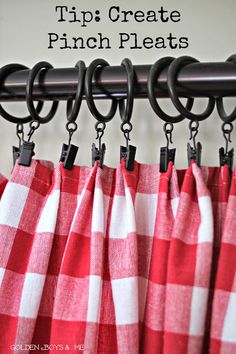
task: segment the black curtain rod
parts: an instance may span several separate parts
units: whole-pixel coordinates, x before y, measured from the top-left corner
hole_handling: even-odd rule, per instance
[[[177,82],[178,92],[181,97],[232,96],[236,96],[236,65],[229,62],[216,62],[212,63],[198,63],[190,64],[182,69],[179,74]],[[65,100],[74,96],[76,91],[77,79],[77,72],[75,68],[54,68],[47,71],[42,75],[36,77],[34,86],[33,95],[35,99],[50,100],[54,99]],[[119,66],[110,66],[100,70],[96,76],[96,80],[93,81],[93,89],[94,97],[104,99],[110,95],[119,98],[126,97],[126,75],[123,67]],[[0,101],[25,101],[26,82],[29,70],[22,70],[8,75],[0,87]],[[134,65],[136,75],[137,83],[135,87],[135,98],[147,98],[147,81],[148,75],[151,65]],[[157,87],[156,94],[162,97],[168,97],[167,89],[166,74],[167,70],[163,70],[157,81]]]

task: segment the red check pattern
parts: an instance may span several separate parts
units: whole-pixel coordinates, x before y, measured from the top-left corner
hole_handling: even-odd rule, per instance
[[[135,163],[134,171],[126,171],[124,161],[117,169],[106,167],[100,169],[97,164],[92,168],[75,166],[71,171],[65,170],[60,162],[56,169],[48,163],[33,161],[30,167],[16,165],[3,193],[0,205],[0,354],[31,352],[30,345],[39,346],[38,352],[57,353],[60,345],[61,352],[76,353],[79,346],[84,353],[131,354],[193,354],[208,353],[210,344],[212,353],[234,353],[235,325],[235,288],[235,224],[232,211],[236,201],[236,172],[231,180],[226,166],[220,168],[206,167],[198,168],[194,163],[186,170],[176,171],[171,162],[166,173],[159,173],[159,166]],[[225,277],[225,269],[230,273]],[[214,276],[217,270],[216,283]]]
[[[229,199],[228,200],[227,207],[220,248],[220,252],[217,272],[213,303],[211,330],[210,353],[219,354],[230,354],[236,353],[236,221],[235,217],[236,203],[236,170],[234,170],[233,176],[231,182]]]
[[[0,199],[2,195],[4,190],[7,183],[7,178],[5,178],[1,173],[0,176]]]

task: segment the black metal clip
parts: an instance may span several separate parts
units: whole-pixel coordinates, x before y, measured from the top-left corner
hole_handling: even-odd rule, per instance
[[[102,169],[103,167],[104,159],[105,155],[106,147],[104,143],[102,144],[100,148],[97,148],[94,142],[92,145],[92,166],[94,166],[96,160],[97,161],[98,159],[99,163],[99,165]]]
[[[104,159],[105,155],[106,148],[105,143],[101,143],[101,139],[104,133],[105,128],[106,126],[105,122],[102,122],[98,121],[97,123],[96,121],[95,127],[97,134],[96,139],[100,140],[99,141],[99,147],[97,148],[94,142],[92,145],[92,165],[93,167],[96,161],[99,161],[99,167],[102,168],[103,168]],[[99,126],[100,125],[102,126]]]
[[[175,148],[171,149],[169,149],[169,143],[173,143],[172,140],[173,123],[167,122],[164,125],[163,130],[164,130],[167,142],[167,146],[165,147],[161,147],[160,152],[160,172],[162,173],[167,171],[169,162],[171,161],[174,162],[175,160],[175,156],[176,150]],[[170,127],[167,126],[169,125]]]
[[[193,148],[188,142],[187,147],[188,165],[190,165],[192,160],[200,167],[201,165],[201,160],[202,146],[200,142],[196,143],[195,139],[197,134],[198,134],[199,123],[196,119],[196,121],[190,121],[189,126],[190,132],[190,136],[189,140],[193,139]]]
[[[174,162],[175,161],[175,157],[176,149],[170,149],[166,147],[161,147],[160,152],[160,172],[165,172],[167,171],[168,165],[170,161]]]
[[[68,131],[69,135],[69,139],[68,144],[63,144],[62,146],[62,150],[60,160],[60,162],[63,162],[63,166],[68,170],[71,170],[73,167],[76,156],[78,151],[78,147],[72,144],[71,145],[71,140],[74,133],[77,129],[78,128],[76,122],[72,121],[68,121],[66,125],[66,130]]]
[[[129,145],[130,138],[129,135],[133,127],[130,121],[126,122],[124,120],[121,125],[121,129],[123,133],[126,140],[126,146],[120,146],[120,162],[123,157],[125,160],[126,169],[133,172],[134,168],[135,157],[136,151],[136,147],[132,145]],[[127,125],[126,129],[125,127],[124,129],[124,125]]]
[[[188,161],[188,165],[190,165],[192,160],[194,160],[199,167],[201,166],[201,160],[202,146],[200,142],[199,142],[194,146],[196,147],[191,147],[190,143],[187,144],[187,151]]]
[[[63,165],[65,169],[71,170],[73,167],[76,156],[78,151],[78,147],[72,144],[66,145],[68,144],[63,144],[62,149],[60,160],[60,162],[63,162]]]
[[[231,173],[233,169],[234,157],[234,148],[232,148],[229,152],[228,150],[227,154],[222,146],[219,150],[219,154],[220,166],[223,166],[227,164],[229,168],[229,169]]]
[[[32,136],[35,131],[40,125],[40,123],[38,121],[34,120],[30,122],[30,130],[28,134],[28,141],[23,141],[22,145],[20,147],[20,154],[18,164],[21,165],[26,166],[30,166],[32,158],[35,155],[34,150],[35,145],[34,142],[30,142],[30,140]]]
[[[126,165],[126,169],[130,171],[133,171],[134,169],[134,164],[136,151],[136,147],[132,145],[127,145],[129,146],[120,146],[120,161],[123,157],[125,159]]]
[[[13,167],[15,164],[17,159],[19,158],[20,154],[20,147],[12,146],[13,160]]]
[[[224,122],[221,127],[222,129],[223,135],[225,139],[226,143],[226,145],[225,150],[222,146],[219,150],[219,154],[220,166],[228,165],[230,171],[232,174],[234,159],[234,148],[228,151],[228,146],[229,142],[232,142],[230,136],[233,129],[233,124],[230,122]],[[227,123],[229,126],[229,128],[226,127]]]
[[[16,126],[16,134],[19,140],[19,144],[18,147],[14,146],[12,147],[13,157],[13,167],[15,164],[17,159],[19,158],[20,154],[20,150],[22,143],[24,140],[24,134],[23,125],[22,123],[18,123]]]
[[[26,166],[30,166],[32,158],[35,155],[34,150],[35,145],[34,142],[24,141],[20,148],[20,154],[18,164],[21,165]]]

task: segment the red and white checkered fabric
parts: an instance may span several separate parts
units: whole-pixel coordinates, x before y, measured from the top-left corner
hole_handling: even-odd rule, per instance
[[[211,329],[210,353],[215,354],[232,354],[236,353],[236,219],[235,215],[236,205],[236,170],[235,168],[232,178],[230,189],[230,193],[227,205],[226,215],[223,229],[217,273],[213,302]]]
[[[214,271],[217,265],[217,251],[219,247],[222,228],[225,236],[229,207],[228,197],[230,181],[227,168],[197,167],[194,163],[185,171],[176,171],[171,162],[166,173],[159,174],[159,166],[135,163],[134,171],[127,171],[123,162],[117,169],[106,167],[100,169],[97,164],[92,168],[75,166],[71,171],[64,169],[62,163],[54,170],[52,165],[32,161],[30,168],[16,165],[4,191],[0,205],[0,354],[28,353],[37,348],[39,352],[50,353],[64,352],[75,353],[79,350],[87,354],[105,353],[110,354],[159,354],[193,354],[208,353],[209,332],[211,315],[211,300],[214,293]],[[228,300],[233,290],[233,284],[226,295]],[[216,309],[214,299],[213,316]],[[219,265],[223,262],[221,254]],[[230,227],[235,228],[231,220]]]

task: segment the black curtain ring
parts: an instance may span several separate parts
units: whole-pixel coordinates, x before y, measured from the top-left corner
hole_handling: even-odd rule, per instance
[[[102,115],[97,109],[94,102],[92,94],[92,80],[96,71],[97,67],[103,68],[110,65],[109,64],[109,63],[103,59],[94,59],[90,64],[87,69],[85,77],[85,94],[88,107],[90,111],[95,118],[96,119],[101,122],[107,122],[111,120],[115,114],[116,113],[117,105],[117,101],[116,99],[111,97],[112,102],[111,105],[110,109],[107,115]]]
[[[226,62],[232,62],[234,65],[236,62],[236,54],[235,54],[231,55],[231,56],[227,58]]]
[[[208,105],[207,106],[204,112],[197,114],[191,112],[186,108],[184,107],[179,98],[177,92],[176,88],[177,78],[180,71],[183,67],[189,64],[199,62],[198,60],[192,57],[188,56],[181,56],[173,61],[170,65],[167,73],[167,77],[168,91],[172,101],[176,108],[182,115],[191,120],[196,120],[200,121],[206,119],[212,112],[214,108],[215,104],[215,98],[213,97],[209,97]]]
[[[135,77],[133,65],[130,59],[126,58],[124,58],[121,64],[124,68],[126,72],[127,78],[127,91],[126,106],[125,103],[125,99],[120,99],[119,102],[119,110],[122,122],[128,122],[130,121],[133,109],[134,97],[134,81]]]
[[[69,99],[67,102],[66,110],[67,118],[68,122],[75,122],[77,118],[81,106],[84,90],[84,82],[86,70],[85,62],[81,60],[76,63],[75,68],[79,69],[78,70],[78,82],[76,94],[74,101],[74,105],[73,103],[73,99]]]
[[[16,64],[12,63],[14,64],[8,64],[0,68],[0,85],[2,85],[2,80],[4,80],[6,76],[7,76],[12,73],[21,70],[29,69],[25,66],[20,64]],[[17,117],[12,115],[5,111],[1,104],[0,107],[0,114],[3,118],[12,123],[19,124],[24,124],[30,122],[32,119],[31,115],[30,115],[23,117]],[[39,114],[43,106],[43,102],[42,101],[38,101],[37,103],[36,110]]]
[[[48,114],[44,117],[40,117],[36,110],[34,106],[33,99],[33,87],[35,78],[38,73],[43,69],[49,69],[54,67],[49,63],[45,61],[44,61],[37,63],[29,72],[29,74],[26,87],[26,100],[27,106],[33,120],[37,121],[42,124],[49,122],[52,119],[56,112],[58,107],[59,101],[53,101],[51,108]]]
[[[216,100],[216,105],[218,113],[222,121],[223,120],[225,122],[231,122],[235,120],[236,118],[236,106],[234,109],[228,116],[226,113],[224,107],[223,101],[223,97],[217,97]],[[234,55],[236,54],[232,55],[225,61],[231,63],[236,64],[236,55]]]
[[[181,114],[176,116],[171,116],[167,114],[162,110],[155,97],[155,88],[157,79],[162,71],[167,67],[174,61],[174,57],[163,57],[155,62],[151,67],[148,78],[147,89],[148,87],[148,98],[152,108],[157,115],[163,120],[166,122],[176,123],[182,121],[185,117],[185,116]],[[190,98],[187,99],[186,108],[190,110],[192,108],[194,100],[191,96]]]

